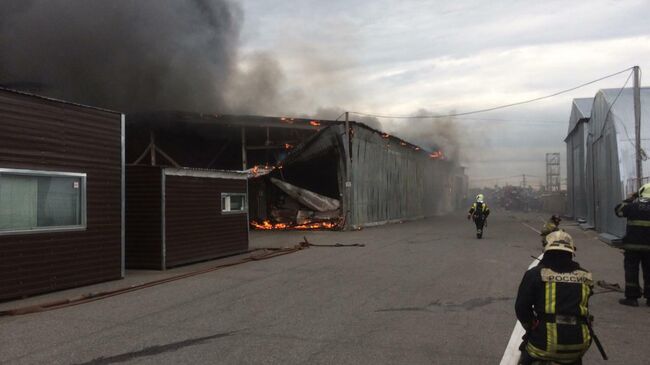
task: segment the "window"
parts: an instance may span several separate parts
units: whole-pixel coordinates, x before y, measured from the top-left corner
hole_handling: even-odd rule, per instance
[[[246,194],[238,193],[221,193],[221,207],[222,213],[237,213],[246,212],[247,210]]]
[[[67,229],[84,229],[86,224],[86,204],[85,200],[86,174],[12,169],[0,169],[0,234]]]

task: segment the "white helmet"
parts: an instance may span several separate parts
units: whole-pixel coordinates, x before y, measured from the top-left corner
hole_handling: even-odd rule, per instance
[[[576,249],[571,236],[565,231],[559,230],[551,233],[546,236],[546,244],[544,248],[544,253],[552,250],[567,251],[565,252],[575,253]]]
[[[476,202],[483,203],[484,201],[484,195],[482,194],[478,194],[476,197]]]

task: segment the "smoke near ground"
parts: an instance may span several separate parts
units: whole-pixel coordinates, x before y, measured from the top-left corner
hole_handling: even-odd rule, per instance
[[[225,106],[224,92],[231,81],[236,60],[240,29],[243,15],[239,7],[227,0],[83,0],[4,0],[0,14],[0,84],[10,87],[28,88],[41,94],[82,103],[125,111],[168,110],[176,109],[204,111],[217,111]]]

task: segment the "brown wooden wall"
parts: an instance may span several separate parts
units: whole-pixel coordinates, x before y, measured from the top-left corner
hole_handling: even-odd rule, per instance
[[[178,176],[166,176],[165,207],[166,253],[167,268],[175,266],[243,252],[248,249],[248,220],[246,214],[221,214],[221,192],[246,193],[247,180]]]
[[[162,269],[162,213],[161,209],[162,195],[162,171],[160,167],[142,166],[127,166],[126,171],[126,267],[130,269]]]
[[[122,274],[122,133],[121,114],[47,99],[0,89],[0,168],[10,168],[87,173],[87,229],[83,231],[48,233],[41,232],[12,235],[0,235],[0,301],[120,278]]]

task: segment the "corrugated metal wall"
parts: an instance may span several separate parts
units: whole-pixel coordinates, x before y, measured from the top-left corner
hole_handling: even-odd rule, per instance
[[[127,166],[126,171],[126,267],[132,269],[161,269],[163,264],[162,259],[162,213],[161,209],[162,199],[162,172],[160,167],[144,166]]]
[[[587,150],[589,134],[589,124],[594,98],[578,98],[573,100],[569,120],[568,134],[565,140],[567,151],[567,215],[574,218],[582,218],[589,221],[588,197],[590,193],[587,186],[587,166],[591,161],[587,161],[588,155]]]
[[[416,151],[410,146],[403,146],[394,139],[382,137],[379,133],[356,123],[353,127],[351,176],[353,183],[351,197],[352,203],[350,224],[354,226],[372,225],[395,221],[421,218],[447,212],[453,209],[457,200],[452,187],[455,177],[452,173],[452,165],[446,161],[433,160],[421,151]]]
[[[165,204],[166,262],[168,267],[244,252],[248,249],[248,219],[247,214],[238,213],[232,214],[221,214],[221,193],[247,193],[247,180],[208,178],[166,175]]]
[[[620,177],[618,155],[616,139],[616,132],[611,124],[607,124],[601,138],[595,141],[592,148],[595,161],[598,161],[594,165],[594,192],[595,226],[596,230],[622,237],[625,232],[625,220],[619,218],[614,215],[614,207],[621,202],[623,195],[623,188]]]
[[[32,233],[16,235],[0,235],[0,300],[9,299],[120,278],[122,274],[122,119],[120,114],[7,91],[0,89],[0,168],[10,168],[87,173],[87,227],[85,231],[49,233]]]
[[[587,217],[586,215],[587,224],[591,227],[595,227],[595,195],[594,188],[595,190],[594,167],[595,164],[593,150],[593,135],[589,132],[586,137],[587,141],[586,152],[586,176],[585,187],[586,195]],[[592,126],[589,126],[589,131],[591,131]]]
[[[625,234],[625,220],[615,216],[614,207],[629,194],[636,190],[636,174],[634,132],[634,113],[633,90],[629,88],[623,90],[617,89],[603,89],[595,95],[589,128],[588,150],[589,156],[587,179],[591,179],[586,186],[592,185],[588,198],[592,200],[589,204],[591,221],[599,232],[621,237]],[[644,144],[649,140],[650,132],[650,88],[641,88],[641,132],[642,148],[647,148]],[[650,161],[644,161],[644,171],[650,171]]]
[[[587,124],[583,122],[577,124],[571,134],[566,138],[567,154],[567,216],[586,219],[588,214],[587,208],[586,171],[586,152]]]

